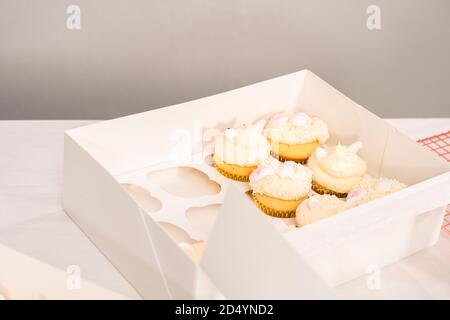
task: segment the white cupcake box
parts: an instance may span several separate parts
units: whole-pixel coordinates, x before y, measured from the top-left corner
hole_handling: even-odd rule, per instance
[[[449,165],[402,134],[382,120],[345,96],[308,70],[303,70],[235,90],[181,104],[103,122],[67,131],[65,137],[65,152],[63,205],[67,213],[143,297],[148,299],[159,298],[336,298],[333,287],[364,274],[373,266],[382,267],[434,244],[438,238],[446,204],[450,201],[450,180]],[[327,122],[331,135],[331,144],[339,142],[347,144],[360,140],[365,145],[359,154],[366,160],[370,175],[397,179],[411,186],[396,193],[307,226],[283,234],[252,202],[246,193],[248,185],[223,178],[209,163],[210,143],[214,134],[227,127],[253,122],[264,116],[285,110],[302,111]],[[199,240],[207,240],[202,262],[198,265],[186,255],[176,242],[193,242]]]

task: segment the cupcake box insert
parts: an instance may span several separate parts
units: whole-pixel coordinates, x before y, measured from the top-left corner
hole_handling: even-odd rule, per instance
[[[333,287],[364,274],[374,266],[382,267],[432,245],[437,241],[446,206],[449,201],[450,176],[448,164],[403,135],[384,121],[349,99],[307,69],[227,92],[193,101],[69,130],[65,133],[65,148],[63,205],[67,213],[144,298],[335,298]],[[274,219],[263,214],[253,203],[247,193],[249,184],[232,181],[219,174],[210,163],[211,145],[214,134],[234,125],[254,122],[262,117],[282,111],[301,111],[324,120],[330,131],[330,144],[362,141],[364,146],[359,154],[367,161],[368,174],[398,179],[410,186],[406,189],[300,228],[281,233],[274,223]],[[202,260],[198,264],[186,254],[178,242],[192,243],[206,241]],[[278,224],[291,223],[279,219]]]

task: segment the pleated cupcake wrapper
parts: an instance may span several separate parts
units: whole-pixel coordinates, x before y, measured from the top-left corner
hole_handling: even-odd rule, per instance
[[[281,156],[275,153],[271,152],[271,155],[279,160],[279,161],[284,162],[289,161],[293,161],[300,164],[304,165],[306,164],[308,159],[304,159],[300,160],[296,159],[292,159]]]
[[[214,166],[219,173],[228,178],[236,181],[243,182],[249,182],[249,176],[239,175],[233,174],[223,169],[216,165],[214,165]]]
[[[252,194],[252,198],[254,202],[259,208],[262,211],[267,215],[279,218],[294,218],[296,215],[296,211],[284,211],[276,210],[272,208],[266,206],[262,203],[253,195]]]
[[[347,193],[342,193],[336,192],[322,186],[316,182],[314,181],[312,181],[312,190],[319,194],[323,195],[324,194],[334,195],[338,197],[339,198],[345,198],[347,197]]]

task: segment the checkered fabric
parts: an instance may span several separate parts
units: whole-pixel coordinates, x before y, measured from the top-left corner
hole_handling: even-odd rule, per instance
[[[450,131],[443,133],[416,141],[421,144],[441,157],[447,161],[450,161]],[[443,231],[450,235],[450,203],[447,207],[447,209],[442,228]]]

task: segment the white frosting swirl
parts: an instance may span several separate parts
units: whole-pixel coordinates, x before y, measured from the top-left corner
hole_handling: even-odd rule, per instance
[[[317,141],[321,144],[325,143],[329,138],[329,134],[327,126],[323,121],[315,117],[311,118],[306,113],[301,112],[296,114],[282,113],[274,115],[269,121],[265,128],[264,133],[270,140],[291,145],[302,144]]]
[[[333,195],[314,195],[300,204],[296,211],[296,224],[300,227],[309,224],[336,214],[344,209],[345,202]]]
[[[357,184],[365,173],[367,168],[364,160],[357,155],[358,150],[362,147],[362,142],[357,142],[347,147],[339,144],[333,148],[326,149],[318,148],[309,159],[307,165],[313,172],[314,180],[325,187],[326,187],[338,192],[347,192]]]
[[[382,197],[400,190],[406,187],[406,185],[394,179],[382,178],[376,178],[369,176],[371,175],[366,174],[358,184],[348,193],[347,200],[359,205]]]
[[[250,176],[250,185],[254,193],[264,194],[275,198],[287,200],[297,200],[305,197],[311,188],[312,174],[308,168],[300,164],[290,161],[285,162],[283,163],[272,157],[269,157],[254,170]]]
[[[222,163],[233,164],[243,166],[255,166],[270,155],[270,144],[261,132],[265,122],[258,121],[255,125],[242,126],[237,128],[229,128],[217,137],[214,147],[214,161],[217,163]]]

